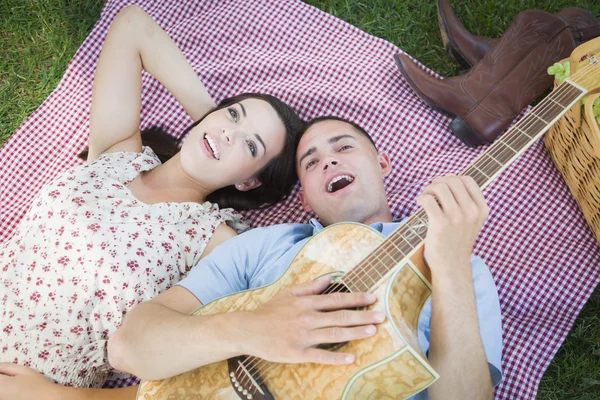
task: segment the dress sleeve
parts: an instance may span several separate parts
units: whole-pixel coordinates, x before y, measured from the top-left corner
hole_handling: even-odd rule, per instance
[[[491,273],[481,258],[471,255],[471,269],[475,293],[478,322],[480,334],[487,360],[493,385],[496,386],[502,379],[501,361],[502,349],[502,330],[499,300],[496,286]],[[428,354],[430,342],[430,330],[432,305],[430,297],[425,304],[420,315],[418,324],[419,340],[421,348],[425,354]]]

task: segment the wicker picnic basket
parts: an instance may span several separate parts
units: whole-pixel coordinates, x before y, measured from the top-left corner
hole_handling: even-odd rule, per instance
[[[549,130],[545,136],[545,145],[551,157],[564,179],[596,238],[600,243],[600,129],[592,113],[592,106],[595,99],[600,97],[600,92],[588,96],[584,105],[580,102],[571,109],[556,123]],[[589,54],[600,49],[600,37],[582,45],[575,49],[569,58],[561,62],[570,61],[571,75],[576,72],[580,62]],[[556,81],[554,88],[558,86]]]

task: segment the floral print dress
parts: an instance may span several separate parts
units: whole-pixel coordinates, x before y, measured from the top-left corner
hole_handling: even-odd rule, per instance
[[[149,170],[161,163],[150,148],[145,147],[142,153],[128,152],[104,153],[91,164],[73,167],[43,189],[22,221],[15,235],[10,241],[0,244],[0,362],[11,362],[32,367],[60,384],[81,387],[101,387],[111,370],[107,360],[106,346],[108,337],[120,326],[126,313],[136,304],[153,298],[179,281],[198,261],[217,225],[228,220],[238,230],[245,228],[240,222],[239,216],[230,210],[220,210],[210,203],[162,203],[147,205],[137,200],[126,186],[141,172]]]

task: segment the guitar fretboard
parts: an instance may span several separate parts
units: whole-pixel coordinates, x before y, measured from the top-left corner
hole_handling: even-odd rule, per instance
[[[482,189],[487,185],[540,137],[569,109],[585,95],[586,91],[566,80],[560,88],[554,91],[535,107],[529,113],[497,140],[483,153],[470,164],[460,175],[472,177]],[[394,267],[420,247],[426,236],[428,224],[427,216],[424,210],[420,208],[378,247],[342,278],[349,290],[359,292],[370,292],[388,277]]]

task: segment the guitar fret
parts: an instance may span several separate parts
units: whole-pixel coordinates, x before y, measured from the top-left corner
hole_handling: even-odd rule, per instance
[[[549,122],[548,122],[543,119],[538,115],[533,112],[530,112],[529,115],[532,115],[540,120],[546,124],[549,124]]]
[[[565,108],[562,104],[556,101],[550,96],[548,96],[547,99],[553,102],[558,105],[563,109]]]
[[[382,265],[385,267],[386,264],[381,260],[375,250],[375,252],[372,253],[377,259],[380,263]],[[373,269],[375,270],[375,271],[379,276],[379,278],[383,278],[383,276],[379,271],[377,267]]]
[[[549,96],[514,126],[501,138],[464,170],[461,174],[471,176],[480,187],[484,187],[489,181],[516,157],[524,149],[530,146],[548,126],[551,121],[572,106],[581,95],[581,92],[571,93],[574,87],[562,91],[560,99],[553,99],[554,93]],[[354,290],[363,291],[370,290],[381,281],[392,269],[418,246],[423,243],[428,229],[428,222],[426,212],[421,208],[365,259],[347,274],[348,283]],[[560,101],[569,101],[565,106]]]
[[[502,167],[504,164],[499,161],[494,157],[490,154],[489,153],[485,153],[482,155],[492,159],[495,162],[500,166]]]
[[[489,177],[474,164],[471,166],[474,168],[480,173],[487,179],[489,179]]]
[[[531,139],[533,137],[528,134],[528,133],[521,129],[520,128],[519,126],[515,126],[514,129],[515,129],[522,133],[526,136]]]
[[[388,240],[396,249],[402,256],[402,258],[406,257],[406,253],[403,252],[393,241],[394,240],[389,239]]]
[[[366,262],[368,265],[368,267],[363,267],[363,270],[360,272],[363,272],[363,277],[369,278],[374,285],[377,282],[370,276],[369,271],[369,270],[373,269],[373,265],[370,262],[366,261]],[[372,286],[370,284],[369,286],[366,282],[362,282],[368,287]]]
[[[345,284],[348,289],[352,292],[361,292],[365,291],[360,289],[354,282],[350,276],[349,279],[346,281],[344,281]],[[354,290],[351,290],[353,289],[348,286],[351,285],[354,287]]]
[[[502,140],[498,140],[498,143],[500,143],[504,145],[506,147],[514,152],[515,154],[519,152],[513,148],[507,143]]]

